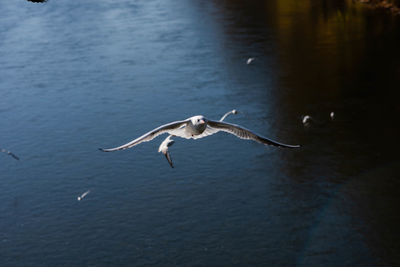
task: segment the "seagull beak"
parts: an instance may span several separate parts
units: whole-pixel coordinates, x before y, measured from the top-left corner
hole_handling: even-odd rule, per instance
[[[204,124],[206,122],[204,120],[200,120],[200,124]]]

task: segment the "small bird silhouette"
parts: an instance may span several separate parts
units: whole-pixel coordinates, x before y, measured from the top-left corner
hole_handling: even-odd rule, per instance
[[[248,58],[248,60],[246,62],[247,65],[251,64],[255,59],[254,57],[250,57],[252,58]]]
[[[43,3],[48,1],[46,0],[26,0],[28,1],[36,3]]]
[[[90,193],[90,190],[89,190],[85,192],[81,195],[77,197],[77,200],[80,201]]]
[[[14,159],[19,160],[19,157],[15,155],[15,154],[5,149],[1,149],[0,151],[9,155],[13,157]]]

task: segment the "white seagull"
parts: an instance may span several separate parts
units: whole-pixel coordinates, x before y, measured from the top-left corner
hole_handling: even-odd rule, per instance
[[[246,62],[247,65],[251,64],[255,59],[254,57],[252,57],[248,58],[248,60]]]
[[[168,150],[170,146],[172,146],[175,142],[175,141],[171,139],[172,135],[169,135],[160,145],[158,151],[159,153],[163,153],[171,167],[172,168],[174,168],[171,156],[169,150]],[[235,116],[238,112],[234,109],[226,113],[221,117],[220,121],[223,121],[227,116],[231,114],[235,114]]]
[[[302,123],[305,124],[309,123],[312,119],[312,117],[308,115],[305,115],[302,119]]]
[[[14,154],[11,152],[5,149],[1,148],[0,151],[3,153],[5,153],[13,157],[14,159],[19,160],[19,157]]]
[[[101,151],[108,152],[127,149],[137,145],[143,142],[151,141],[156,137],[162,134],[167,133],[173,136],[176,136],[187,139],[199,139],[216,133],[222,131],[232,134],[239,138],[243,139],[252,140],[262,144],[288,148],[297,148],[301,146],[297,145],[291,145],[280,143],[259,135],[239,125],[218,121],[209,120],[201,115],[196,116],[184,120],[172,122],[161,126],[152,130],[137,138],[127,143],[117,147],[107,149],[99,148]]]
[[[77,197],[77,200],[80,201],[87,195],[90,193],[90,190],[87,191],[82,194],[82,195]]]

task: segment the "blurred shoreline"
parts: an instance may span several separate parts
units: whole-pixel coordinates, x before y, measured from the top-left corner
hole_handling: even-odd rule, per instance
[[[356,0],[359,2],[367,5],[372,8],[377,9],[382,9],[390,11],[392,14],[396,15],[400,15],[400,2],[398,1],[377,0],[376,0]]]

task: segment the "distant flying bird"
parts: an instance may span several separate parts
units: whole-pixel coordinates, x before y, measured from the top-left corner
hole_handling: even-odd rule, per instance
[[[46,0],[26,0],[28,1],[36,3],[43,3],[48,1]]]
[[[80,201],[87,195],[90,193],[90,190],[87,191],[82,194],[82,195],[77,197],[77,200]]]
[[[255,59],[254,57],[250,57],[252,58],[248,58],[248,60],[246,62],[247,65],[251,64]]]
[[[307,115],[303,116],[302,121],[303,124],[307,124],[307,123],[311,122],[312,118],[310,117],[312,116]]]
[[[314,125],[321,126],[325,126],[330,121],[320,121],[309,115],[306,115],[302,116],[302,123],[306,126]],[[334,120],[335,115],[334,112],[331,112],[330,115],[329,114],[331,120]]]
[[[11,152],[5,149],[1,149],[0,151],[3,153],[5,153],[13,157],[14,159],[19,160],[19,157],[14,154]]]
[[[252,140],[265,145],[271,145],[279,147],[292,148],[297,148],[301,146],[297,145],[291,145],[280,143],[259,135],[239,125],[218,121],[209,120],[202,115],[198,115],[189,118],[185,120],[172,122],[161,126],[125,144],[114,148],[106,149],[100,148],[101,151],[108,152],[127,149],[137,145],[143,142],[151,141],[156,137],[162,134],[167,133],[173,136],[176,136],[187,139],[199,139],[216,133],[222,131],[232,134],[239,138],[243,139]]]
[[[169,135],[160,145],[158,151],[164,154],[169,164],[170,164],[171,168],[174,168],[171,156],[169,150],[168,150],[170,146],[172,146],[175,142],[175,141],[171,139],[172,135]],[[236,114],[239,113],[235,110],[231,110],[223,115],[220,120],[221,121],[223,121],[228,115],[232,114]]]

